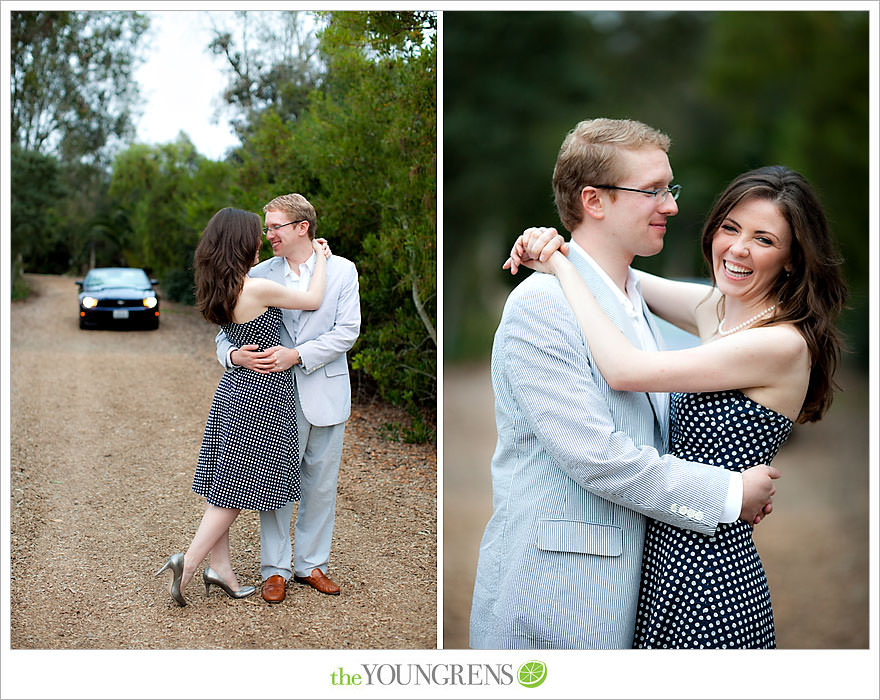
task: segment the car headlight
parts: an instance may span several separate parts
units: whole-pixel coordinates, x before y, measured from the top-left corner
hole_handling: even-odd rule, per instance
[[[87,296],[82,299],[82,306],[85,308],[92,308],[98,305],[98,299],[88,296]]]
[[[148,308],[154,308],[158,303],[158,299],[154,296],[150,296],[143,299],[143,305]]]

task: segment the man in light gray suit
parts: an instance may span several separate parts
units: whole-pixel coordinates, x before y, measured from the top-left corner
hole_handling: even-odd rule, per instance
[[[482,539],[471,613],[470,644],[472,648],[507,648],[618,649],[632,646],[646,516],[705,534],[740,517],[754,523],[769,507],[776,470],[761,464],[741,474],[665,455],[668,431],[668,395],[612,391],[595,366],[577,322],[555,276],[535,273],[514,289],[507,300],[493,346],[492,371],[498,439],[492,463],[493,512]],[[581,122],[566,138],[559,153],[553,179],[557,208],[571,239],[569,256],[607,314],[634,345],[656,350],[661,339],[629,267],[634,257],[656,255],[662,248],[667,218],[677,213],[668,156],[669,138],[644,124],[627,120],[600,119]]]
[[[295,525],[293,549],[290,538],[293,502],[277,510],[260,512],[262,595],[269,603],[283,602],[289,577],[329,595],[339,595],[340,587],[327,576],[335,516],[336,495],[345,424],[350,414],[351,392],[346,353],[356,341],[361,324],[357,268],[349,260],[333,254],[327,261],[325,296],[317,311],[284,310],[280,334],[283,345],[257,352],[257,346],[233,347],[222,330],[216,337],[218,359],[228,371],[239,365],[258,372],[293,371],[300,452],[301,497]],[[316,228],[316,214],[312,205],[300,194],[290,194],[277,197],[264,206],[266,235],[273,248],[274,257],[255,266],[249,274],[264,277],[295,288],[307,289],[314,266],[313,240]]]

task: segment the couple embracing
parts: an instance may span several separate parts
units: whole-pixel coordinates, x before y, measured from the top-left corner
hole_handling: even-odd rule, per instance
[[[702,232],[702,248],[713,286],[667,280],[632,269],[633,258],[661,252],[668,218],[677,214],[679,193],[668,158],[669,137],[646,125],[630,120],[595,119],[582,122],[564,139],[552,177],[557,210],[572,239],[567,243],[552,229],[528,229],[515,243],[506,266],[515,274],[520,264],[538,270],[509,295],[493,345],[492,372],[498,440],[492,462],[493,512],[482,539],[471,613],[470,644],[473,648],[621,649],[626,648],[775,648],[775,630],[767,581],[752,538],[752,527],[770,513],[779,471],[768,465],[796,423],[819,420],[830,405],[841,345],[834,324],[847,295],[826,221],[814,192],[801,175],[779,165],[739,175],[717,199]],[[700,338],[700,346],[666,353],[651,312]]]
[[[230,561],[229,528],[243,508],[260,512],[262,596],[269,603],[282,603],[290,577],[327,595],[339,595],[340,587],[327,576],[334,522],[337,485],[345,425],[350,413],[351,395],[346,354],[359,335],[360,317],[357,270],[352,262],[330,253],[325,241],[315,239],[316,209],[300,194],[286,194],[264,205],[265,227],[256,214],[226,207],[215,214],[205,228],[194,256],[196,304],[207,320],[221,327],[216,339],[218,359],[225,369],[212,402],[191,489],[205,498],[205,512],[188,550],[170,556],[157,575],[170,568],[172,575],[169,591],[177,605],[187,605],[183,592],[206,556],[211,556],[201,575],[207,594],[213,584],[234,599],[255,594],[255,586],[239,584]],[[272,246],[274,257],[259,264],[263,233]],[[292,548],[289,530],[295,501],[299,505]]]

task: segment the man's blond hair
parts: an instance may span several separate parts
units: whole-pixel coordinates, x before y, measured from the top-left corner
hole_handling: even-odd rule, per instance
[[[581,121],[567,135],[560,149],[553,175],[554,197],[560,219],[567,230],[572,231],[582,221],[581,191],[587,185],[616,185],[624,175],[619,155],[620,149],[633,150],[655,146],[667,153],[671,142],[668,136],[638,121],[599,118]]]
[[[314,240],[316,231],[316,211],[310,202],[303,196],[297,193],[291,193],[276,197],[263,207],[263,212],[267,213],[271,211],[279,211],[289,215],[291,220],[298,221],[303,220],[309,223],[308,235],[311,240]]]

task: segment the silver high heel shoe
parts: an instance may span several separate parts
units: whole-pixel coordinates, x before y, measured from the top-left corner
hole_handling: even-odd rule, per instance
[[[167,569],[171,569],[173,576],[170,592],[172,598],[182,607],[187,604],[180,590],[180,586],[182,578],[184,566],[184,553],[180,552],[171,556],[154,576],[158,576]]]
[[[248,597],[256,592],[256,587],[252,586],[243,586],[237,591],[233,591],[227,584],[210,566],[205,566],[202,577],[205,585],[206,595],[207,597],[211,585],[219,586],[230,598],[239,599]]]

